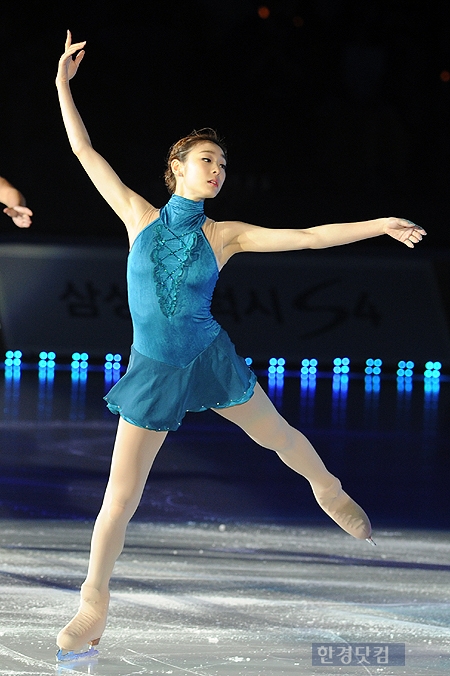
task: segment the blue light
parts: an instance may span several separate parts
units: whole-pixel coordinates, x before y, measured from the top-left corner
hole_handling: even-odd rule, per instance
[[[40,369],[54,369],[56,365],[55,363],[56,353],[52,351],[48,352],[42,350],[39,354],[39,358],[38,365]]]
[[[306,359],[302,359],[300,372],[304,375],[309,374],[316,374],[317,372],[318,360],[316,359],[308,359],[304,358]]]
[[[72,370],[76,369],[81,369],[85,372],[88,368],[88,360],[89,356],[86,352],[80,353],[75,351],[72,355],[72,359],[71,366]]]
[[[269,374],[274,373],[284,373],[285,358],[277,358],[273,357],[269,359],[269,363],[268,372]]]
[[[116,371],[120,371],[121,367],[121,363],[122,355],[118,353],[114,354],[108,352],[105,356],[105,360],[104,369],[108,372],[112,370]]]
[[[249,367],[253,362],[253,361],[251,357],[246,357],[245,360],[246,363]]]
[[[414,362],[409,360],[410,361],[406,361],[402,360],[398,362],[397,376],[400,377],[412,378],[413,374]]]
[[[335,358],[333,361],[334,366],[333,371],[336,374],[348,374],[350,370],[350,359],[346,357],[342,358]]]
[[[375,360],[370,358],[366,360],[366,364],[365,373],[368,375],[373,375],[377,376],[381,374],[382,359],[375,359]]]
[[[426,380],[431,378],[436,380],[440,378],[441,373],[439,372],[442,367],[442,363],[438,361],[432,362],[434,361],[429,361],[425,363],[425,367],[424,376]]]
[[[11,351],[13,350],[8,350],[5,354],[5,362],[4,360],[5,367],[21,367],[21,362],[22,352],[19,350]]]

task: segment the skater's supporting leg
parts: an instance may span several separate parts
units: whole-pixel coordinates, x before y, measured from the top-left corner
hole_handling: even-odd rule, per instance
[[[99,639],[105,627],[109,597],[108,586],[115,562],[123,548],[126,528],[138,505],[151,467],[167,433],[142,429],[120,419],[114,449],[109,480],[100,512],[95,523],[91,544],[91,551],[87,578],[82,586],[80,608],[76,616],[58,635],[57,642],[61,649],[74,651],[80,650],[85,644]]]
[[[240,426],[255,442],[264,447],[275,451],[284,463],[306,478],[310,483],[317,501],[327,514],[349,533],[358,538],[368,538],[372,530],[366,514],[342,489],[339,480],[330,473],[313,447],[303,434],[288,424],[278,412],[258,383],[252,397],[247,403],[223,409],[214,409],[219,414]]]

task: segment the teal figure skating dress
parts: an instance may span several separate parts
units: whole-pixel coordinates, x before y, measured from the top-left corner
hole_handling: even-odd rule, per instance
[[[242,357],[238,356],[227,334],[214,319],[210,311],[212,296],[219,274],[215,255],[202,229],[206,217],[203,210],[203,201],[197,202],[174,195],[160,211],[159,217],[141,231],[134,242],[129,255],[127,272],[129,305],[133,324],[133,343],[127,371],[105,397],[109,409],[136,426],[161,431],[178,429],[186,412],[228,407],[246,402],[253,394],[256,378]]]

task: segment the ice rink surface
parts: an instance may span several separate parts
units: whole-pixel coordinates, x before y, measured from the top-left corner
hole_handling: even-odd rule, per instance
[[[189,415],[179,432],[170,434],[156,462],[114,573],[109,621],[96,660],[56,665],[56,634],[78,609],[78,589],[86,572],[92,523],[99,508],[107,477],[116,420],[103,406],[103,374],[92,373],[83,385],[64,371],[47,380],[25,370],[20,379],[3,381],[3,417],[0,421],[0,675],[95,674],[105,676],[161,674],[211,676],[315,676],[319,674],[435,676],[450,673],[450,517],[448,492],[450,383],[444,381],[439,390],[428,394],[420,381],[407,393],[391,379],[382,380],[380,390],[367,389],[362,378],[350,380],[348,388],[334,387],[329,378],[318,379],[316,387],[302,388],[293,377],[269,393],[288,420],[308,434],[331,470],[371,516],[377,548],[351,538],[325,517],[315,502],[306,482],[283,465],[273,453],[257,447],[242,432],[211,412]],[[404,645],[405,666],[375,662],[372,652],[355,667],[325,656],[323,665],[312,665],[313,645]]]
[[[83,673],[104,676],[162,674],[210,676],[348,674],[407,674],[413,676],[445,674],[450,671],[450,542],[447,533],[407,530],[377,532],[377,549],[334,528],[238,524],[202,524],[191,522],[183,525],[136,523],[130,526],[125,550],[116,567],[108,626],[101,641],[99,658],[88,662],[69,663],[56,667],[57,674]],[[77,609],[77,590],[85,573],[91,525],[68,521],[2,521],[1,554],[0,674],[55,675],[55,636]],[[312,666],[312,643],[405,643],[406,666]]]

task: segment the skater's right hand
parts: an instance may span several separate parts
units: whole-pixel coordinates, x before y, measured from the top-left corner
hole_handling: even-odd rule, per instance
[[[83,48],[87,41],[72,44],[72,37],[70,32],[68,29],[65,45],[65,50],[59,61],[58,70],[56,78],[56,83],[66,83],[74,77],[83,58],[85,53]],[[71,58],[77,52],[75,59]]]

